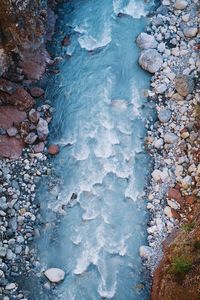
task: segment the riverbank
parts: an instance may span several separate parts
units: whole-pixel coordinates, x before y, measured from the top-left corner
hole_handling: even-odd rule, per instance
[[[154,159],[154,168],[150,185],[148,189],[148,206],[151,216],[148,229],[148,239],[149,247],[141,247],[140,252],[154,275],[153,280],[152,299],[199,299],[198,291],[194,292],[197,287],[196,283],[182,285],[177,279],[176,273],[186,273],[193,268],[194,274],[191,278],[198,278],[198,273],[195,269],[196,260],[194,261],[184,248],[179,245],[189,238],[179,239],[185,229],[192,238],[192,229],[196,237],[199,230],[196,216],[199,198],[199,176],[200,172],[199,155],[200,136],[199,131],[199,52],[198,42],[199,18],[199,6],[198,1],[186,1],[182,0],[172,1],[164,0],[153,17],[147,31],[138,37],[137,44],[142,50],[139,61],[140,65],[149,72],[154,74],[151,81],[151,90],[146,92],[150,100],[155,102],[158,116],[158,121],[148,127],[147,148]],[[172,238],[166,240],[163,260],[158,264],[163,255],[162,244],[169,234]],[[177,269],[182,265],[187,264],[190,259],[190,268]],[[180,237],[174,240],[173,235]],[[200,255],[196,248],[196,256]],[[188,274],[188,283],[190,277]]]

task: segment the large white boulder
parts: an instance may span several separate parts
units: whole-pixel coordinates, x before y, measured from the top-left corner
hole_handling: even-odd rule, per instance
[[[143,50],[139,58],[139,63],[142,68],[147,71],[151,73],[154,73],[160,69],[163,63],[163,59],[161,55],[157,50],[153,49],[149,49],[147,50]]]
[[[174,4],[174,7],[179,10],[183,10],[184,9],[188,6],[188,2],[185,0],[176,0]]]
[[[157,42],[154,37],[155,36],[150,35],[146,33],[142,32],[143,33],[140,33],[136,40],[137,45],[142,49],[147,49],[156,48],[157,46]]]
[[[48,278],[50,282],[54,283],[58,283],[62,281],[63,279],[64,281],[65,273],[62,269],[56,268],[50,268],[48,269],[44,272],[44,275]]]

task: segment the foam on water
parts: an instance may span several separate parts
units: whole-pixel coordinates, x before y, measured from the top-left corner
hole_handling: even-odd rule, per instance
[[[142,1],[129,0],[127,5],[124,0],[113,0],[113,8],[116,15],[117,15],[120,13],[129,15],[134,18],[140,18],[146,16],[147,12],[146,10],[145,3]]]

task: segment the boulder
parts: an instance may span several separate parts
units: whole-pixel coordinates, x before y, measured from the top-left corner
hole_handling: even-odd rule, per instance
[[[175,78],[175,88],[179,95],[183,96],[184,97],[193,92],[194,86],[194,82],[191,76],[185,75],[177,75]]]
[[[48,279],[50,282],[54,283],[58,283],[62,281],[62,279],[63,281],[65,277],[65,273],[62,269],[56,268],[51,268],[47,269],[44,273],[44,274]]]
[[[37,136],[34,132],[30,132],[26,137],[24,141],[25,141],[26,144],[30,144],[31,145],[37,140]]]
[[[7,57],[4,51],[4,49],[0,48],[0,76],[2,76],[5,71],[6,71],[8,66]]]
[[[146,50],[143,50],[139,58],[139,63],[142,68],[147,71],[151,73],[154,73],[160,69],[162,65],[163,61],[161,54],[156,50],[154,49],[150,49]]]
[[[17,139],[16,137],[0,136],[0,156],[3,157],[14,159],[19,158],[25,145],[24,141],[21,139]]]
[[[173,199],[177,201],[178,203],[182,203],[183,202],[183,198],[181,194],[180,190],[179,190],[175,188],[171,188],[168,192],[167,196],[169,199]]]
[[[169,121],[171,117],[171,111],[169,109],[163,108],[159,110],[158,115],[158,119],[161,121],[159,122],[165,123]]]
[[[184,32],[185,37],[190,38],[191,38],[196,36],[198,32],[198,28],[196,27],[188,27],[184,29],[183,34]]]
[[[174,7],[179,10],[183,10],[184,9],[188,6],[188,2],[185,0],[176,0],[174,4]]]
[[[44,150],[45,145],[43,144],[45,143],[41,142],[37,144],[36,144],[33,149],[35,153],[42,153]]]
[[[15,136],[17,135],[18,131],[16,127],[9,127],[11,128],[7,129],[7,133],[10,137]]]
[[[0,106],[0,128],[6,129],[6,130],[10,128],[15,124],[15,125],[19,124],[25,120],[27,116],[25,112],[20,111],[15,107],[8,105],[6,106]]]
[[[55,155],[59,153],[59,149],[60,150],[58,145],[54,144],[53,144],[49,146],[48,149],[48,153],[52,155]]]
[[[47,121],[41,118],[40,118],[38,123],[37,126],[37,130],[38,136],[41,141],[44,141],[47,137],[49,133],[48,125]]]
[[[172,133],[167,133],[164,135],[164,139],[165,143],[172,144],[176,143],[178,139],[178,136],[176,134]]]
[[[155,36],[150,35],[146,33],[142,32],[143,33],[140,33],[136,40],[137,45],[142,49],[145,50],[143,49],[147,49],[156,48],[157,46],[157,42],[154,37]]]
[[[42,97],[40,96],[44,95],[44,90],[42,88],[38,87],[34,87],[30,89],[30,93],[32,96],[37,98],[38,97]]]
[[[35,124],[38,123],[38,122],[40,118],[40,113],[34,109],[31,109],[29,112],[29,120],[33,123]]]
[[[166,206],[164,209],[164,211],[165,215],[169,218],[172,218],[173,216],[172,210],[170,206]]]

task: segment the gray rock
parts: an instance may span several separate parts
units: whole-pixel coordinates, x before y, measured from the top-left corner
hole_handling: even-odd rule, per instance
[[[3,247],[0,247],[0,258],[5,257],[7,252],[7,249]]]
[[[10,137],[15,136],[17,136],[15,135],[19,132],[18,131],[15,127],[10,127],[12,128],[7,129],[7,133]]]
[[[185,9],[188,5],[188,2],[185,0],[176,0],[174,6],[176,9],[181,10]]]
[[[65,272],[61,269],[57,268],[49,268],[51,269],[47,269],[44,273],[44,274],[49,280],[50,281],[53,283],[58,283],[63,280],[65,276]]]
[[[154,252],[152,248],[148,246],[140,246],[139,252],[140,256],[141,257],[148,260],[150,259]]]
[[[136,41],[137,45],[142,49],[147,49],[156,48],[157,46],[157,42],[154,37],[155,36],[150,35],[146,33],[142,32],[137,38]]]
[[[30,132],[26,138],[25,137],[25,142],[26,144],[30,144],[30,145],[34,143],[37,139],[37,135],[33,132]]]
[[[146,70],[151,73],[154,73],[160,69],[162,65],[163,61],[161,54],[156,50],[154,49],[147,49],[149,50],[144,50],[142,51],[139,59],[139,63],[141,67],[145,70]]]
[[[47,121],[41,118],[40,119],[37,126],[37,132],[40,140],[44,141],[47,137],[49,133],[48,125]]]
[[[158,112],[158,120],[159,118],[160,122],[165,123],[169,121],[171,117],[171,111],[169,109],[163,108]]]
[[[184,97],[193,92],[194,86],[194,82],[191,76],[185,75],[177,75],[175,78],[175,88],[179,95],[183,96]]]
[[[167,133],[164,135],[164,139],[165,143],[172,144],[176,143],[178,139],[178,136],[176,134],[172,133]]]
[[[198,28],[196,27],[189,27],[185,28],[183,32],[184,32],[185,37],[191,38],[196,36],[198,32]]]

